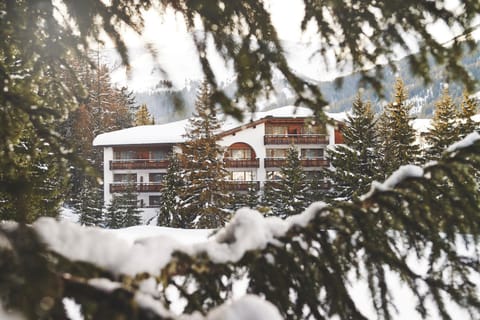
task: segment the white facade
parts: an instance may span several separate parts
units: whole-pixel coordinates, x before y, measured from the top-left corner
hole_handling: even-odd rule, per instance
[[[321,134],[314,134],[299,132],[305,122],[311,114],[310,109],[289,106],[266,112],[258,113],[253,121],[246,123],[241,123],[234,121],[228,121],[223,125],[223,130],[219,135],[219,143],[232,158],[225,159],[227,170],[232,172],[231,179],[233,190],[242,190],[242,184],[254,183],[261,189],[265,181],[271,180],[271,175],[280,169],[276,164],[281,162],[281,154],[293,144],[298,150],[305,164],[304,171],[318,171],[322,167],[328,164],[325,159],[325,150],[327,146],[335,143],[339,136],[338,131],[331,125],[325,125]],[[96,137],[93,145],[104,148],[104,197],[106,205],[111,201],[114,193],[121,192],[127,180],[137,186],[138,198],[141,206],[155,206],[160,197],[161,175],[166,173],[168,163],[163,156],[169,151],[179,152],[179,147],[184,141],[185,128],[187,120],[167,124],[135,127],[103,134]],[[273,134],[266,133],[273,128],[284,130],[295,130],[295,133]],[[243,153],[248,154],[248,159],[241,159],[236,156]]]

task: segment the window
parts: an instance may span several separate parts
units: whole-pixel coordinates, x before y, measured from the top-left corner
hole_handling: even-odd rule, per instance
[[[286,135],[288,132],[288,126],[267,126],[265,130],[266,130],[266,134],[271,135]]]
[[[149,152],[149,159],[152,160],[163,160],[167,158],[167,152],[164,150],[153,150]]]
[[[237,160],[247,160],[255,158],[255,154],[251,147],[248,144],[239,142],[241,143],[235,143],[230,146],[227,151],[225,155],[226,158]]]
[[[165,173],[150,173],[149,176],[149,182],[152,183],[159,183],[163,181],[165,176]]]
[[[117,150],[115,151],[114,152],[114,160],[128,160],[135,159],[135,152],[131,150]]]
[[[316,159],[323,158],[324,156],[324,149],[302,149],[301,152],[301,158],[304,159]]]
[[[160,206],[161,204],[161,196],[149,196],[149,206]]]
[[[267,158],[286,158],[288,150],[289,149],[268,149],[266,150]]]
[[[231,179],[235,181],[254,181],[255,179],[255,177],[254,172],[250,171],[233,171],[235,172],[231,172]]]
[[[247,149],[233,149],[229,151],[230,155],[230,158],[235,159],[251,159],[251,150]]]
[[[114,174],[113,179],[114,182],[117,183],[136,183],[137,179],[137,174]]]

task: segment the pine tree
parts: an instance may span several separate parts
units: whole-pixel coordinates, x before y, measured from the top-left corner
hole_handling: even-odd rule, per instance
[[[354,100],[351,113],[347,118],[345,125],[342,129],[344,140],[344,145],[337,145],[333,148],[327,151],[327,155],[333,168],[324,170],[325,174],[330,186],[328,194],[329,198],[349,200],[365,193],[369,190],[371,181],[381,179],[379,166],[380,158],[379,150],[380,146],[375,116],[371,108],[370,102],[364,102],[359,93]]]
[[[163,226],[179,228],[187,228],[188,224],[180,213],[179,207],[180,203],[179,192],[184,185],[183,178],[183,172],[180,166],[180,160],[176,154],[172,153],[169,157],[169,164],[166,175],[165,174],[164,185],[161,191],[161,205],[159,209],[159,215],[157,219],[157,226]]]
[[[463,97],[460,110],[458,116],[459,120],[458,129],[458,135],[459,135],[458,139],[461,139],[476,130],[479,130],[479,125],[471,118],[477,113],[478,107],[478,99],[473,97],[466,91],[463,92]]]
[[[450,95],[447,87],[445,87],[440,98],[435,104],[435,110],[431,126],[432,127],[426,137],[426,141],[428,145],[427,154],[428,159],[433,160],[439,159],[441,154],[445,151],[446,148],[458,140],[457,119],[457,114],[456,107],[451,96]]]
[[[243,207],[247,207],[252,209],[256,209],[259,205],[259,193],[256,187],[254,186],[249,186],[246,192],[238,192],[233,195],[234,199],[232,203],[232,208],[234,211],[239,209]]]
[[[64,170],[64,162],[50,152],[48,143],[35,135],[31,127],[20,132],[19,142],[11,147],[15,155],[11,160],[15,170],[5,170],[0,173],[0,220],[13,220],[20,221],[25,218],[25,222],[31,223],[39,217],[43,216],[58,217],[67,181],[66,173]],[[21,216],[18,211],[20,206],[22,213]]]
[[[103,188],[95,183],[94,178],[89,177],[85,179],[81,189],[81,193],[79,197],[79,202],[75,209],[80,216],[79,221],[80,224],[90,226],[102,226],[104,221],[103,212]]]
[[[135,114],[135,125],[137,126],[154,124],[154,120],[153,116],[149,112],[146,104],[142,104],[139,108],[137,112]]]
[[[308,187],[305,174],[302,168],[298,152],[294,146],[291,146],[288,150],[286,160],[286,164],[280,170],[280,180],[272,184],[272,188],[266,192],[271,193],[270,197],[272,214],[279,217],[284,218],[292,215],[302,213],[308,205],[307,201]]]
[[[187,140],[183,146],[182,162],[185,172],[185,184],[181,192],[181,209],[182,219],[188,222],[189,227],[202,228],[217,228],[223,226],[230,216],[226,209],[231,201],[231,197],[227,192],[225,180],[228,175],[222,160],[223,151],[217,144],[216,134],[220,128],[220,123],[217,118],[215,107],[211,104],[209,86],[204,82],[200,89],[195,106],[196,110],[194,117],[189,120],[186,136]]]
[[[416,142],[415,132],[411,124],[412,118],[409,113],[412,106],[408,101],[408,93],[402,80],[399,78],[395,81],[393,101],[387,104],[380,118],[378,128],[381,140],[381,153],[383,156],[382,164],[384,177],[388,176],[403,165],[420,162],[420,150],[419,146]]]
[[[94,69],[85,59],[72,59],[71,64],[76,73],[78,80],[82,82],[86,96],[81,100],[81,104],[62,122],[58,124],[58,129],[61,133],[70,143],[77,157],[74,162],[69,158],[69,188],[67,193],[67,203],[77,207],[79,201],[78,197],[83,191],[83,182],[91,175],[103,171],[103,154],[101,148],[93,148],[92,143],[95,136],[102,133],[132,126],[133,112],[135,102],[131,92],[126,87],[118,89],[111,84],[110,74],[111,70],[99,61]],[[78,85],[65,75],[65,83],[68,88]]]
[[[113,197],[112,201],[108,206],[106,211],[105,222],[105,227],[112,229],[120,228],[124,228],[132,226],[140,225],[141,221],[141,211],[138,207],[137,199],[137,195],[135,192],[135,187],[133,184],[129,184],[126,188],[125,192]]]

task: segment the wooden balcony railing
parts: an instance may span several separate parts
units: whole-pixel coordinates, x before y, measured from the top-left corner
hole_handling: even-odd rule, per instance
[[[258,181],[245,181],[227,180],[226,183],[227,183],[227,187],[229,191],[247,191],[252,187],[259,191],[260,187],[260,182]]]
[[[126,160],[110,160],[110,170],[121,169],[158,169],[167,168],[169,164],[169,161],[165,159],[160,160],[150,159],[130,159]]]
[[[224,159],[225,167],[228,168],[258,168],[259,166],[259,159],[238,159],[226,158]]]
[[[286,164],[286,158],[265,158],[264,161],[264,167],[267,168],[277,168],[284,167]]]
[[[110,184],[110,193],[126,192],[129,188],[133,188],[135,192],[161,192],[161,191],[163,184],[161,183],[137,183],[133,184],[125,183],[114,183]]]
[[[310,159],[300,159],[302,167],[325,167],[329,165],[329,161],[327,159],[318,158],[314,158]]]
[[[268,134],[264,136],[264,145],[278,145],[301,144],[328,144],[328,136],[324,134],[303,134],[281,135],[268,135]]]
[[[329,165],[329,161],[325,159],[319,158],[314,158],[312,159],[300,159],[301,165],[303,167],[324,167]],[[280,168],[286,166],[287,161],[286,158],[265,158],[264,161],[264,167],[267,168]]]

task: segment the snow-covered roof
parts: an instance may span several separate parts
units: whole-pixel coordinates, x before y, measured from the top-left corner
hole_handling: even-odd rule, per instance
[[[98,135],[93,142],[93,146],[137,145],[154,144],[162,143],[169,144],[181,143],[185,141],[186,127],[188,123],[188,119],[164,124],[139,126],[110,132]],[[227,131],[255,121],[270,117],[282,118],[285,117],[296,117],[300,118],[309,117],[313,115],[312,109],[303,107],[287,106],[262,112],[257,112],[252,115],[245,115],[243,123],[237,120],[229,117],[223,122],[222,131]],[[345,113],[326,113],[328,117],[338,121],[343,121],[345,118]]]
[[[188,120],[183,120],[157,125],[150,125],[138,126],[120,130],[118,130],[98,135],[93,141],[93,146],[135,145],[154,144],[161,143],[172,144],[179,143],[184,141],[185,128]]]

